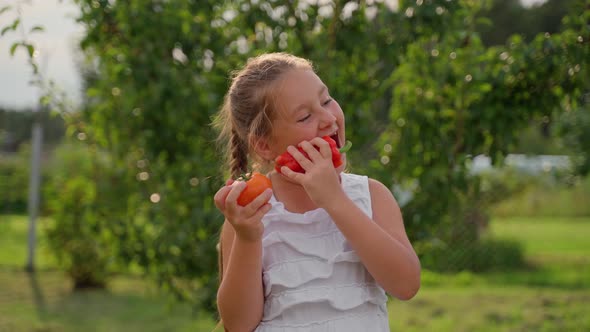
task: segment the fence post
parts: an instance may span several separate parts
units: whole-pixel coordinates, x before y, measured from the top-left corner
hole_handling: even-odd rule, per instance
[[[43,132],[41,120],[41,116],[43,115],[43,106],[41,109],[34,112],[34,117],[32,129],[32,145],[31,166],[29,186],[28,207],[29,220],[28,241],[28,256],[25,269],[29,272],[35,272],[35,267],[36,232],[36,225],[39,212],[40,186],[40,173],[41,153],[43,141]]]

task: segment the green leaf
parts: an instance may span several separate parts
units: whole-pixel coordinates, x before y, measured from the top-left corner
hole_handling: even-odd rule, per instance
[[[33,56],[35,49],[33,45],[31,44],[23,44],[24,47],[25,45],[27,49],[30,57],[34,57]]]
[[[13,56],[14,56],[14,54],[16,50],[16,48],[20,45],[22,44],[18,43],[15,43],[11,46],[10,51],[10,55]]]
[[[7,26],[3,28],[0,34],[0,36],[2,36],[7,32],[10,30],[12,30],[12,27],[11,26]]]
[[[0,15],[9,10],[12,8],[12,7],[8,5],[6,6],[5,6],[1,8],[0,9]]]
[[[51,101],[51,97],[47,95],[43,95],[40,99],[39,101],[41,105],[45,105],[43,106],[49,105]]]
[[[15,30],[16,30],[17,26],[18,27],[20,23],[20,18],[17,18],[12,24],[12,29]]]
[[[40,32],[45,31],[44,27],[42,26],[34,26],[34,27],[30,29],[30,33],[36,32],[38,31]]]

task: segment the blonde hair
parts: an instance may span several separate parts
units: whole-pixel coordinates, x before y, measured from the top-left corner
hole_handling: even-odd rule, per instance
[[[249,59],[243,69],[233,73],[232,81],[221,108],[214,121],[214,126],[220,131],[218,140],[225,152],[226,159],[232,178],[236,178],[248,171],[249,161],[259,161],[252,148],[254,142],[258,138],[269,137],[272,128],[271,122],[276,113],[276,107],[274,101],[274,95],[276,87],[275,83],[279,81],[285,72],[295,69],[313,69],[311,62],[305,59],[286,53],[268,53]]]

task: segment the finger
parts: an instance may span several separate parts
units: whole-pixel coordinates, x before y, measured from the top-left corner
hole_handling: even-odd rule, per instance
[[[272,195],[272,189],[267,189],[259,195],[251,202],[245,207],[246,213],[247,216],[253,215],[265,204],[269,201]]]
[[[271,204],[267,203],[263,205],[258,209],[253,217],[256,219],[260,219],[267,213],[271,210],[272,206]]]
[[[218,190],[214,197],[214,202],[217,208],[222,211],[225,209],[225,203],[227,196],[232,188],[229,186],[224,186]]]
[[[304,141],[300,143],[300,147],[307,153],[310,160],[315,163],[323,158],[319,151],[318,150],[319,146],[317,149],[313,144],[314,140],[310,141]]]
[[[309,158],[303,154],[303,153],[293,146],[289,146],[286,151],[300,164],[303,169],[307,171],[313,164]]]
[[[323,158],[327,159],[331,159],[332,157],[332,151],[330,146],[328,142],[322,138],[320,137],[316,137],[310,141],[311,143],[319,148],[319,152]]]
[[[233,182],[235,182],[235,180],[231,178],[229,178],[226,182],[226,186],[228,186],[232,185]]]
[[[282,166],[281,169],[281,174],[282,174],[292,180],[299,184],[301,184],[301,178],[303,175],[303,173],[296,172],[292,171],[289,167],[285,166]]]
[[[226,208],[230,208],[235,209],[235,208],[238,204],[237,205],[237,200],[242,191],[246,188],[247,184],[243,181],[234,181],[230,187],[231,189],[228,194],[226,200],[225,199]]]

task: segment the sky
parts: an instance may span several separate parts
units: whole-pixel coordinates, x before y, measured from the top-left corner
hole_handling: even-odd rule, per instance
[[[0,0],[0,8],[9,5],[15,7],[17,3],[21,3],[20,7],[22,11],[22,24],[25,28],[25,32],[35,25],[41,25],[46,29],[42,32],[29,35],[29,40],[35,44],[39,52],[36,58],[43,77],[54,82],[56,86],[63,90],[72,102],[76,103],[81,99],[80,78],[74,61],[79,55],[76,50],[77,41],[83,35],[83,29],[74,21],[78,11],[76,6],[70,0]],[[31,84],[32,71],[30,66],[27,62],[27,56],[24,49],[18,49],[12,57],[9,52],[10,48],[14,41],[19,39],[20,32],[10,32],[0,37],[0,107],[18,109],[36,108],[40,95],[39,89]],[[17,15],[12,10],[0,15],[0,28],[9,25]],[[541,3],[546,0],[520,0],[523,4],[529,6],[536,3]]]
[[[10,24],[17,16],[14,10],[19,2],[22,13],[22,19],[21,23],[27,33],[34,25],[40,25],[44,27],[44,31],[30,34],[28,38],[39,50],[37,60],[42,74],[56,83],[58,87],[64,91],[75,101],[79,100],[80,94],[79,89],[80,83],[74,59],[76,41],[82,34],[83,30],[75,21],[77,7],[68,0],[32,0],[28,1],[16,0],[0,0],[0,8],[10,5],[13,9],[0,15],[0,28]],[[9,32],[0,37],[0,107],[15,108],[33,108],[37,106],[40,94],[39,89],[31,85],[32,72],[31,67],[28,63],[28,56],[23,48],[17,49],[14,56],[10,56],[10,48],[15,40],[22,40],[22,32],[17,30],[17,32]]]

